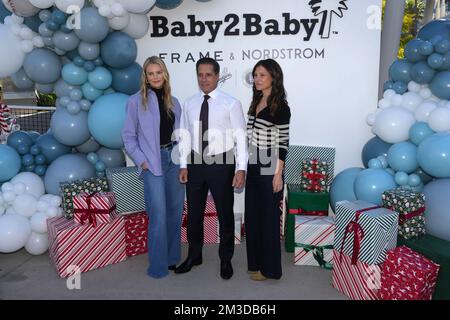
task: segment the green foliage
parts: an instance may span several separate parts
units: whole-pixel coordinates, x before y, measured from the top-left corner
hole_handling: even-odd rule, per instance
[[[35,91],[35,93],[37,101],[37,106],[52,106],[54,107],[56,103],[56,96],[54,93],[50,94],[40,93],[42,92]]]

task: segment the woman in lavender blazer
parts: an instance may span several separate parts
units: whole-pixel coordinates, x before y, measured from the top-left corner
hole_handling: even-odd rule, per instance
[[[181,108],[177,99],[171,96],[171,90],[168,71],[163,60],[157,57],[150,57],[144,63],[141,81],[141,90],[129,98],[127,105],[127,113],[122,135],[126,151],[135,162],[144,181],[144,193],[147,213],[149,217],[148,234],[148,250],[149,266],[146,274],[154,278],[160,278],[168,275],[168,270],[174,270],[181,257],[181,246],[180,239],[182,215],[185,191],[184,186],[178,181],[179,165],[171,160],[179,158],[175,131],[180,126]]]

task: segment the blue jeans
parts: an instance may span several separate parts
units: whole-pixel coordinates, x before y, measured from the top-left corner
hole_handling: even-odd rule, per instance
[[[179,165],[174,164],[171,159],[171,154],[172,148],[168,150],[161,150],[162,176],[155,176],[148,170],[143,171],[144,187],[144,193],[147,213],[149,217],[148,234],[148,250],[149,266],[147,272],[148,275],[154,278],[161,278],[168,275],[168,265],[177,265],[181,257],[181,222],[185,192],[184,185],[179,182]]]

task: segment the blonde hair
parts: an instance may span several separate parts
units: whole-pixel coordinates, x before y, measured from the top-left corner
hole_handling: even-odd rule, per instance
[[[147,80],[146,71],[147,67],[151,64],[155,64],[160,66],[163,72],[164,83],[163,86],[163,93],[164,91],[163,99],[167,113],[170,117],[174,105],[171,94],[170,77],[166,66],[163,60],[157,56],[153,56],[146,59],[143,66],[143,70],[141,78],[141,87],[140,91],[142,98],[142,106],[144,110],[147,110],[148,96],[148,90],[152,89],[150,85]]]

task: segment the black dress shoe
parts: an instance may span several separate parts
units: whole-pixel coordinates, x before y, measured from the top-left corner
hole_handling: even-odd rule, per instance
[[[225,262],[221,262],[221,267],[220,274],[223,279],[227,280],[231,278],[233,274],[233,270],[232,265],[230,261],[223,261]]]
[[[173,271],[176,269],[176,265],[169,265],[168,268],[168,270]]]
[[[202,258],[194,260],[190,258],[187,258],[181,265],[176,268],[175,269],[175,273],[180,274],[189,272],[192,268],[194,266],[201,265],[202,263]]]

